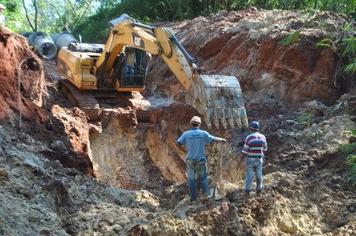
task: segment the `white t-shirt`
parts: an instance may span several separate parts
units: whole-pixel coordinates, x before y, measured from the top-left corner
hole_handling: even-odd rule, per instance
[[[0,15],[0,25],[4,26],[5,24],[5,16],[1,14]]]

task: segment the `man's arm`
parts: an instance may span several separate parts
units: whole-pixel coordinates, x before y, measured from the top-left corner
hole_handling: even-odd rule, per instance
[[[218,137],[216,137],[212,135],[205,131],[204,130],[205,135],[204,136],[204,140],[206,144],[210,144],[215,141],[216,142],[221,142],[225,143],[226,141],[226,139]]]
[[[186,135],[184,132],[176,141],[176,145],[179,150],[185,153],[187,153],[187,150],[185,149],[183,144],[185,143],[186,139]]]
[[[246,156],[248,155],[249,147],[248,141],[248,137],[246,137],[242,151],[242,153],[245,157]]]
[[[178,142],[175,143],[178,145],[175,145],[179,148],[178,149],[185,153],[187,153],[187,151],[184,147],[183,144],[182,144]]]
[[[265,137],[264,138],[264,142],[263,149],[264,155],[266,151],[267,153],[267,141]]]
[[[218,142],[220,142],[225,143],[226,141],[226,139],[218,137],[214,137],[213,141]]]

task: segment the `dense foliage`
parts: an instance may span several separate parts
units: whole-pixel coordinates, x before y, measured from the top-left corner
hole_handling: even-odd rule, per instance
[[[223,10],[240,10],[252,6],[265,9],[309,10],[325,10],[345,13],[355,18],[356,0],[340,0],[336,1],[332,0],[105,0],[101,1],[97,0],[65,0],[61,1],[49,0],[0,0],[6,7],[5,15],[7,18],[7,26],[16,31],[39,31],[50,32],[67,30],[78,34],[80,33],[86,41],[95,42],[102,41],[105,39],[108,21],[124,13],[126,13],[144,22],[165,21],[173,21],[187,19],[203,15],[208,15]]]
[[[1,2],[6,8],[4,14],[6,18],[6,25],[10,28],[16,31],[26,28],[26,23],[21,12],[22,9],[21,0],[0,0],[0,4]]]
[[[105,38],[107,26],[107,22],[123,13],[127,13],[135,18],[145,22],[160,21],[173,21],[187,19],[202,15],[206,15],[217,12],[221,10],[239,10],[244,9],[250,6],[254,6],[258,8],[271,9],[302,10],[325,10],[345,13],[350,15],[355,14],[356,4],[356,0],[340,0],[336,1],[332,0],[198,0],[121,0],[108,0],[101,3],[97,10],[96,14],[86,19],[77,27],[75,31],[82,34],[85,39],[96,42],[101,41]]]
[[[6,22],[6,26],[15,31],[40,31],[49,33],[53,32],[64,31],[62,30],[70,31],[74,29],[88,17],[96,12],[96,8],[99,4],[99,1],[91,0],[65,0],[61,1],[51,0],[0,0],[0,3],[4,4],[6,8],[5,12]]]

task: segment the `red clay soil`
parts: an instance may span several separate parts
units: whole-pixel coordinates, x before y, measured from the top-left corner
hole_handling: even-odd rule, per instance
[[[34,136],[36,139],[48,144],[51,148],[45,150],[43,154],[49,159],[54,160],[59,160],[63,166],[77,169],[80,171],[89,175],[93,175],[93,169],[88,155],[87,144],[89,128],[84,114],[80,111],[78,116],[75,116],[77,110],[71,111],[65,111],[59,107],[53,109],[54,111],[52,116],[50,109],[43,108],[43,91],[46,91],[46,84],[42,62],[31,50],[26,39],[21,36],[11,32],[6,28],[0,26],[0,124],[8,122],[13,125],[17,124],[18,118],[21,110],[22,120],[23,122],[21,132],[27,132]],[[52,145],[54,141],[60,141],[65,145],[64,150],[56,150],[56,145]],[[19,100],[19,88],[18,81],[20,78],[21,106]],[[70,120],[65,120],[68,112],[74,117]],[[52,104],[52,100],[47,100],[47,107]]]
[[[62,108],[55,104],[52,108],[53,122],[57,128],[64,131],[68,138],[71,145],[71,150],[78,153],[88,153],[89,135],[89,126],[86,115],[83,111],[76,107],[70,110]]]
[[[86,117],[83,111],[78,108],[69,109],[60,107],[59,105],[53,105],[52,108],[50,117],[51,123],[51,131],[41,132],[42,138],[47,138],[51,143],[52,151],[44,153],[48,159],[59,160],[64,167],[74,168],[88,175],[94,176],[93,167],[88,154],[89,148],[89,125]],[[54,148],[52,143],[61,141],[66,146],[66,150],[62,150],[54,145]]]
[[[17,112],[18,114],[20,110],[24,119],[29,120],[35,120],[43,123],[47,117],[44,112],[40,107],[42,104],[42,93],[44,85],[44,78],[42,65],[37,57],[30,49],[25,38],[22,37],[9,31],[5,27],[0,27],[0,121],[3,121],[8,118],[12,119]],[[20,107],[19,105],[18,77],[21,82],[20,88],[22,97],[21,101],[22,105]]]
[[[318,48],[315,44],[324,38],[332,37],[335,33],[340,32],[340,23],[344,20],[342,15],[322,14],[316,15],[313,20],[313,26],[302,28],[298,25],[303,17],[291,12],[277,12],[252,9],[247,11],[233,12],[222,12],[211,16],[192,19],[165,25],[173,28],[181,42],[192,55],[198,59],[198,66],[206,68],[205,74],[214,74],[233,75],[239,78],[243,91],[259,91],[269,89],[261,96],[275,94],[278,99],[297,104],[301,102],[317,99],[327,102],[332,102],[340,95],[334,84],[337,71],[338,55],[329,48]],[[147,87],[151,89],[151,93],[162,93],[173,97],[178,101],[184,95],[183,88],[162,61],[155,59],[149,73]],[[301,30],[300,38],[294,43],[284,45],[280,42],[291,33],[296,32],[296,28]],[[328,27],[332,29],[328,31],[324,28],[318,26],[319,18],[326,18],[330,22]]]

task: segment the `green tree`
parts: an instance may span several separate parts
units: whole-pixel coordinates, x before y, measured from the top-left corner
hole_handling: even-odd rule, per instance
[[[82,21],[91,15],[96,12],[98,3],[98,1],[92,0],[66,0],[62,1],[48,0],[22,0],[23,12],[27,19],[27,23],[28,27],[32,29],[32,31],[41,31],[49,33],[52,32],[71,31],[77,27]]]
[[[22,7],[21,2],[21,0],[11,0],[3,1],[5,0],[0,0],[0,3],[4,4],[6,8],[4,14],[6,18],[6,26],[11,29],[15,31],[19,31],[24,29],[26,28],[25,21],[25,20],[21,11]]]
[[[74,31],[81,34],[89,41],[103,41],[107,32],[107,22],[119,16],[124,13],[128,13],[131,16],[144,22],[171,21],[182,20],[191,18],[202,15],[207,15],[222,10],[239,10],[244,9],[250,6],[256,6],[257,8],[272,9],[303,10],[312,10],[316,9],[333,11],[351,14],[356,8],[356,0],[341,0],[337,1],[331,0],[121,0],[106,0],[99,3],[96,13],[91,16],[81,20],[76,26]]]

